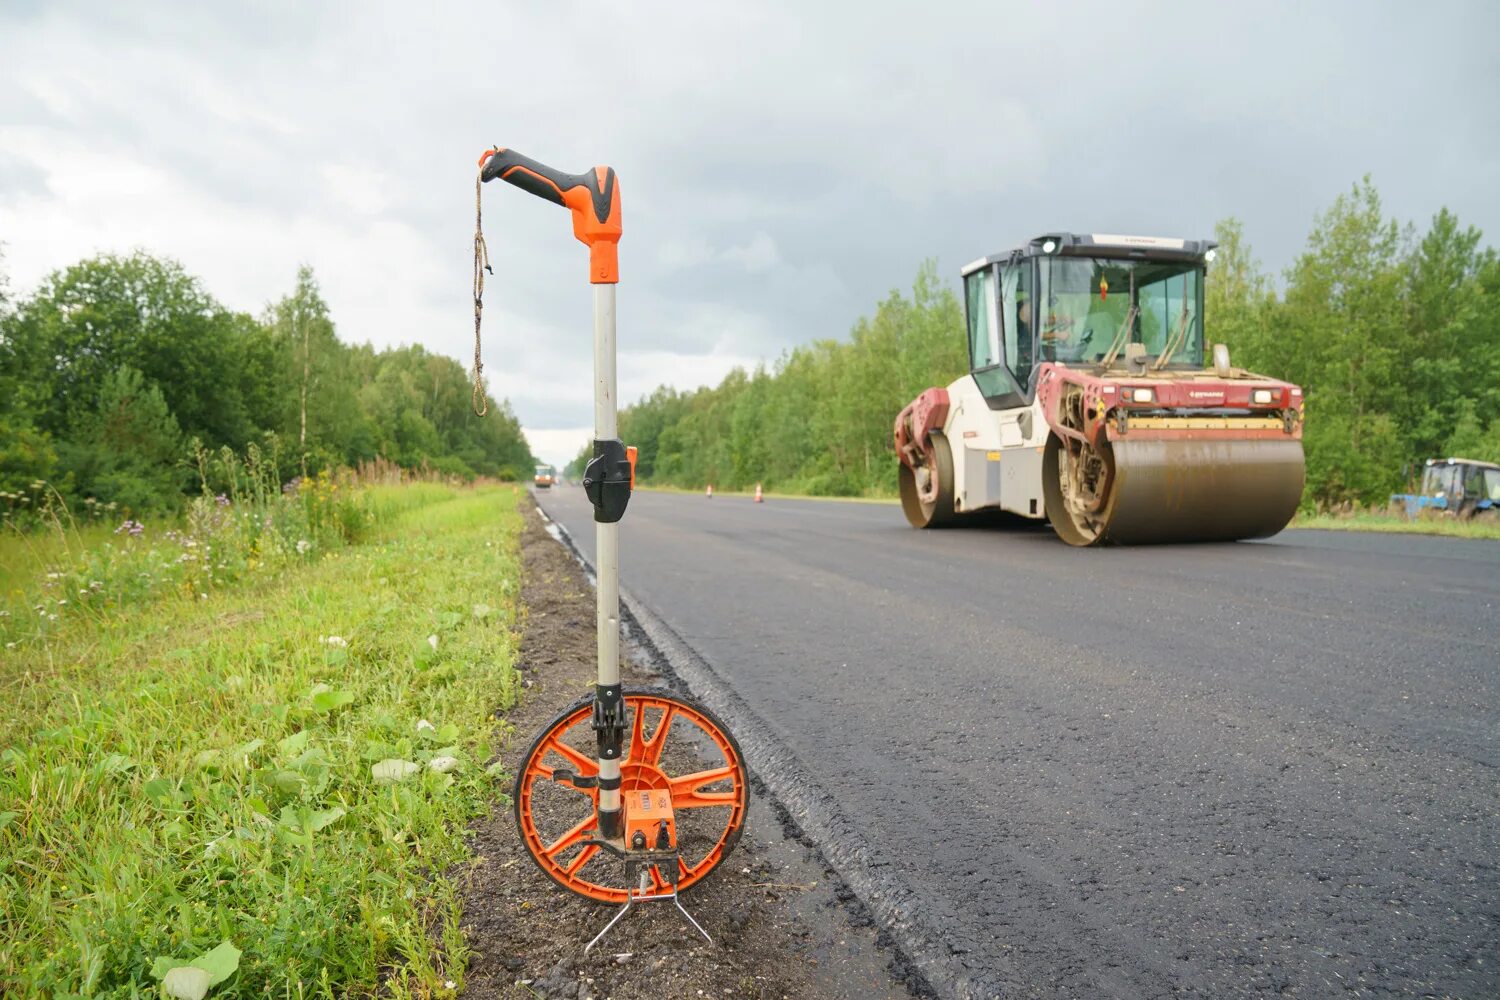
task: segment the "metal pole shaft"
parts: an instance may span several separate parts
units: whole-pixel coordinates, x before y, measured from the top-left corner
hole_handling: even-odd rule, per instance
[[[605,685],[619,684],[619,523],[596,523],[597,583],[597,610],[598,684]],[[594,284],[594,305],[595,439],[607,440],[617,437],[616,356],[616,286],[612,284]],[[619,789],[600,789],[598,807],[603,813],[620,809]],[[599,760],[599,776],[605,779],[619,778],[620,762]]]

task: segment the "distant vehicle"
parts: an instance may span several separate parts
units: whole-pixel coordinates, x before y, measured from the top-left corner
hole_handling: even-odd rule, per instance
[[[556,473],[554,467],[547,465],[540,465],[536,467],[534,481],[536,488],[551,488],[556,482]]]
[[[1391,505],[1402,504],[1408,517],[1416,517],[1424,511],[1446,512],[1466,521],[1477,516],[1500,517],[1500,464],[1460,458],[1426,460],[1419,494],[1398,494],[1391,497]]]

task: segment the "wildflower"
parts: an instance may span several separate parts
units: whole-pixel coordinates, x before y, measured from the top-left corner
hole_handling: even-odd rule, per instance
[[[102,582],[93,579],[89,584],[89,588],[96,591],[101,590],[103,586]]]
[[[308,540],[304,539],[300,539],[296,544],[296,551],[300,554],[306,554],[312,546]]]
[[[7,642],[5,648],[8,649],[12,649],[16,647],[17,643],[15,642]]]
[[[230,499],[223,493],[216,495],[215,500],[216,504],[220,507],[226,507],[230,505]]]
[[[68,604],[67,599],[63,598],[57,601],[58,605],[61,606]]]
[[[429,721],[425,719],[420,719],[416,725],[416,729],[419,733],[425,730],[435,730],[436,727]]]
[[[326,645],[336,648],[344,648],[348,645],[347,640],[340,636],[336,635],[331,635],[324,637],[320,637],[320,642]]]
[[[427,637],[427,641],[431,648],[436,651],[438,647],[438,638],[436,634],[432,634]]]
[[[202,593],[200,592],[199,596],[201,600],[207,600],[208,596],[206,593]]]
[[[54,613],[47,614],[47,621],[55,621],[58,619],[58,615]]]
[[[141,535],[144,531],[144,525],[140,522],[131,519],[127,519],[118,526],[113,533],[117,535],[125,533],[132,537]]]

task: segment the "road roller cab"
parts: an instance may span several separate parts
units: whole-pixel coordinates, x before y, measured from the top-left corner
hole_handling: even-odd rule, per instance
[[[1221,540],[1263,536],[1281,530],[1294,514],[1303,488],[1302,395],[1299,387],[1233,367],[1223,345],[1214,345],[1205,364],[1203,277],[1215,254],[1213,242],[1113,235],[1052,233],[1003,254],[976,261],[962,269],[971,373],[945,388],[928,389],[902,411],[895,426],[903,509],[916,527],[943,527],[978,511],[995,510],[1050,520],[1060,537],[1072,544]]]

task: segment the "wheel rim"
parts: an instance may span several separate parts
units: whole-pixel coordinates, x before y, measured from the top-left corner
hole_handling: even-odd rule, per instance
[[[1097,450],[1085,442],[1055,438],[1051,440],[1045,460],[1051,465],[1045,486],[1048,514],[1058,532],[1072,545],[1093,545],[1103,540],[1108,525],[1113,466],[1108,450]]]
[[[704,878],[733,850],[741,831],[749,797],[743,757],[731,735],[704,709],[667,695],[628,692],[624,699],[632,723],[621,765],[622,793],[665,788],[671,792],[679,847],[678,887],[685,890]],[[596,775],[591,702],[581,702],[564,713],[536,738],[520,769],[515,796],[518,825],[527,851],[545,874],[568,890],[599,901],[624,903],[628,895],[621,860],[584,841],[594,835],[598,792],[551,781],[556,769],[565,767],[584,777]],[[652,891],[666,890],[668,882],[654,867],[651,871]]]

